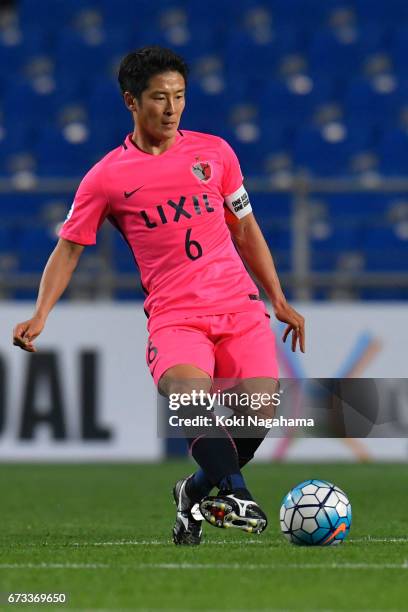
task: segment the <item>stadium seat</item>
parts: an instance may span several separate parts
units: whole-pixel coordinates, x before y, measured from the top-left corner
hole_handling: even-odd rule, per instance
[[[133,30],[140,31],[144,29],[150,29],[157,15],[157,6],[149,0],[140,0],[128,2],[130,0],[116,0],[113,2],[110,0],[99,0],[98,4],[104,17],[105,24],[110,24],[117,27],[122,27],[124,23],[129,24]],[[169,6],[174,6],[180,4],[177,0],[169,2],[169,0],[160,0],[160,8],[164,9]]]
[[[93,81],[90,93],[87,98],[87,108],[91,133],[90,146],[96,150],[102,150],[110,146],[114,147],[119,145],[124,139],[127,133],[132,132],[132,119],[130,111],[126,109],[118,83],[112,79],[107,78],[103,79],[100,78]],[[115,118],[115,121],[107,122],[106,116]]]
[[[210,94],[204,91],[198,82],[193,82],[188,85],[186,96],[186,106],[182,117],[181,124],[182,128],[197,131],[212,132],[216,133],[219,125],[227,122],[227,114],[231,104],[229,91],[222,91],[219,93]],[[205,107],[206,113],[202,112]]]
[[[326,75],[332,78],[348,78],[359,69],[358,36],[354,39],[343,39],[335,32],[329,29],[323,30],[317,30],[310,45],[309,54],[309,62],[311,71],[316,74]]]
[[[3,101],[3,109],[8,122],[19,122],[28,114],[27,121],[30,122],[46,120],[56,111],[53,91],[42,94],[35,90],[32,83],[28,80],[16,79],[7,89],[4,94]],[[26,113],[28,107],[31,113]]]
[[[55,52],[56,72],[60,74],[75,74],[77,78],[92,77],[97,74],[104,74],[108,62],[110,51],[103,41],[100,44],[94,45],[89,44],[79,32],[69,28],[62,31],[58,39]]]
[[[98,9],[99,0],[71,0],[69,3],[64,0],[19,0],[18,7],[19,18],[23,26],[31,25],[34,20],[50,31],[58,31],[62,24],[70,23],[79,12],[88,9]]]
[[[398,93],[399,81],[391,75],[389,77],[385,76],[384,87],[379,81],[377,85],[375,80],[359,77],[351,80],[344,97],[344,105],[347,116],[356,120],[361,120],[366,124],[370,122],[373,126],[380,124],[384,117],[395,116],[398,108],[399,92]]]
[[[326,0],[322,2],[319,0],[273,0],[272,7],[272,13],[274,19],[278,25],[285,24],[299,23],[307,31],[312,32],[323,25],[331,11],[335,10],[339,6],[344,6],[344,0]]]
[[[382,172],[387,175],[406,176],[408,169],[408,135],[407,131],[399,128],[385,130],[380,139],[380,142],[378,146],[378,151],[380,158],[380,167]]]
[[[36,148],[36,155],[38,163],[38,174],[44,176],[72,176],[76,177],[81,176],[87,171],[92,164],[92,160],[89,127],[85,125],[84,128],[86,135],[85,141],[70,142],[65,138],[61,130],[56,128],[49,128],[41,135]]]
[[[394,34],[391,44],[391,48],[390,48],[395,68],[398,74],[407,78],[408,74],[407,62],[406,60],[408,52],[408,25],[397,29]]]
[[[317,106],[331,101],[333,94],[333,82],[329,79],[320,79],[311,77],[307,75],[296,75],[292,76],[287,79],[270,79],[259,92],[259,104],[262,115],[270,116],[274,119],[278,119],[295,124],[303,124],[305,121],[310,120],[314,111]]]
[[[389,47],[390,31],[383,23],[375,24],[369,24],[363,23],[359,24],[358,35],[358,44],[359,64],[361,65],[367,57],[367,56],[385,51]]]
[[[408,17],[408,7],[405,0],[354,0],[358,17],[361,22],[379,24],[383,24],[390,26],[403,22]]]
[[[384,221],[388,204],[385,195],[381,193],[343,193],[341,194],[330,194],[325,197],[325,202],[328,214],[328,218],[337,225],[343,223],[347,226],[351,223],[360,223],[365,227],[369,226],[372,221],[373,217]]]
[[[347,126],[342,124],[330,126],[329,125],[322,128],[308,127],[300,130],[295,138],[294,149],[294,156],[295,162],[299,168],[305,169],[316,175],[347,175],[350,158],[355,150],[356,140],[363,144],[369,138],[368,134],[358,133],[355,137],[347,132]]]
[[[20,269],[31,272],[41,272],[43,269],[51,252],[55,248],[58,238],[51,228],[35,225],[31,227],[20,228],[18,239],[16,246],[18,248],[20,263]]]
[[[381,272],[396,272],[405,273],[407,269],[408,249],[408,240],[400,241],[392,227],[372,227],[365,232],[362,245],[364,249],[366,260],[366,269]]]

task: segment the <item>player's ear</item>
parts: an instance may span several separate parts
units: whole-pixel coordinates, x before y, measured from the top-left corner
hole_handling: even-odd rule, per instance
[[[125,104],[128,109],[133,112],[136,112],[138,109],[137,105],[137,101],[135,97],[131,92],[127,91],[125,91],[123,95]]]

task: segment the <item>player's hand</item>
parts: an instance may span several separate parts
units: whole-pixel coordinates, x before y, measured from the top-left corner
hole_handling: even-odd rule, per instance
[[[287,337],[292,331],[292,351],[295,352],[297,347],[298,342],[300,350],[304,353],[305,351],[305,321],[303,316],[301,315],[285,301],[273,306],[276,318],[280,321],[288,324],[282,338],[283,342],[286,342]]]
[[[17,324],[13,331],[13,344],[28,352],[36,352],[36,348],[32,342],[37,338],[44,328],[45,322],[42,318],[36,316],[31,319]]]

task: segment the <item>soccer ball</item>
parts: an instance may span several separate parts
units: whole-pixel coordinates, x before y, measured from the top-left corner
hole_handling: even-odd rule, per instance
[[[352,518],[351,505],[346,495],[340,488],[326,481],[313,479],[302,482],[293,488],[284,498],[280,511],[280,523],[282,532],[290,542],[299,545],[335,545],[344,541],[350,529]]]

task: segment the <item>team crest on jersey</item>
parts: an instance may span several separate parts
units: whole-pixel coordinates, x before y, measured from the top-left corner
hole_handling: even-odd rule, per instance
[[[212,175],[212,171],[211,166],[209,162],[198,161],[192,165],[192,172],[200,181],[207,182],[209,181]]]

